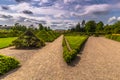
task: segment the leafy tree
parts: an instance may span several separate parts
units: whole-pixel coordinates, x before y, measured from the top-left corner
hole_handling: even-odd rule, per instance
[[[18,24],[20,23],[14,23],[16,24],[12,27],[11,28],[14,32],[16,30],[24,32],[27,30],[27,27],[23,25]]]
[[[96,28],[96,32],[102,32],[103,28],[104,25],[102,21],[101,21],[97,23]]]
[[[87,33],[91,32],[95,32],[96,26],[96,22],[92,20],[90,21],[88,21],[85,25],[85,30]]]
[[[39,24],[39,30],[44,30],[44,26],[41,24]]]
[[[113,24],[113,29],[114,27],[113,33],[117,33],[115,34],[120,33],[120,21],[117,21],[117,22]]]
[[[107,34],[111,34],[112,33],[113,27],[112,26],[107,24],[104,28],[104,32]]]

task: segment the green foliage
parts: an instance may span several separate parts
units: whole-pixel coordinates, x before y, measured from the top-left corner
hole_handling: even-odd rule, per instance
[[[23,25],[18,24],[20,23],[15,23],[15,25],[11,28],[13,31],[17,31],[15,30],[25,32],[27,29],[27,27]]]
[[[34,35],[34,33],[29,30],[26,31],[26,32],[17,39],[14,41],[13,42],[13,46],[14,44],[16,48],[23,48],[21,49],[28,48],[28,49],[31,48],[40,48],[44,46],[45,44],[43,40],[41,39],[40,39]]]
[[[19,31],[7,30],[0,30],[0,38],[1,38],[14,37],[16,37],[22,33]]]
[[[72,49],[70,52],[66,44],[65,39],[64,37],[63,44],[63,57],[66,62],[69,63],[73,60],[74,60],[77,55],[77,52],[78,54],[80,50],[83,44],[84,44],[88,37],[86,36],[66,36],[66,40],[67,39],[69,44]]]
[[[0,75],[2,75],[9,71],[18,67],[19,65],[19,61],[11,57],[7,57],[7,56],[0,55]]]
[[[113,35],[106,35],[105,37],[110,39],[115,40],[120,42],[120,35],[115,34]]]
[[[51,42],[55,40],[59,35],[56,33],[52,31],[48,31],[42,30],[38,32],[37,35],[38,37],[42,39],[46,42]]]
[[[104,24],[102,23],[104,22],[99,21],[101,22],[97,23],[96,28],[96,32],[102,32]]]
[[[85,30],[87,33],[90,32],[95,32],[96,28],[96,22],[94,21],[88,21],[85,25]]]
[[[4,48],[10,46],[12,44],[12,40],[13,42],[16,38],[17,40],[17,37],[10,37],[8,38],[0,38],[0,48]]]

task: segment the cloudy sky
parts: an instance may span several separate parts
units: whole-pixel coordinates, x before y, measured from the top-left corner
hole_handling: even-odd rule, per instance
[[[42,25],[50,26],[55,29],[61,29],[68,28],[75,25],[77,22],[81,22],[83,20],[89,21],[88,20],[102,21],[106,24],[110,24],[118,20],[120,20],[120,0],[0,0],[0,24],[3,25],[7,24],[8,25],[12,25],[17,22],[25,25],[29,25],[33,24],[36,25],[40,23],[44,24]]]

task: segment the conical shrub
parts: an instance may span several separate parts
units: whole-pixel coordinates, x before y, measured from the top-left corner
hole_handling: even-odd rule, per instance
[[[26,31],[26,32],[17,39],[14,41],[13,40],[13,44],[16,48],[25,49],[36,48],[40,48],[44,46],[45,46],[45,42],[41,39],[40,39],[36,36],[35,36],[33,32],[29,30]]]

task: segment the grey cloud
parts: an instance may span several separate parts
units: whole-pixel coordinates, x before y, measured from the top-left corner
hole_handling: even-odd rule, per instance
[[[17,18],[16,21],[17,22],[24,22],[25,18],[26,20],[27,18],[21,16]]]
[[[23,11],[22,12],[22,13],[27,14],[33,14],[33,12],[29,10],[25,10]]]
[[[28,2],[32,0],[30,0],[14,0],[17,2]]]
[[[2,18],[9,19],[14,17],[10,15],[1,15],[0,13],[0,17]]]
[[[63,22],[50,22],[53,24],[61,24]]]
[[[9,10],[9,7],[7,6],[2,6],[0,7],[4,10]]]
[[[94,11],[93,14],[96,15],[105,15],[109,14],[109,11],[107,10],[105,11]]]

